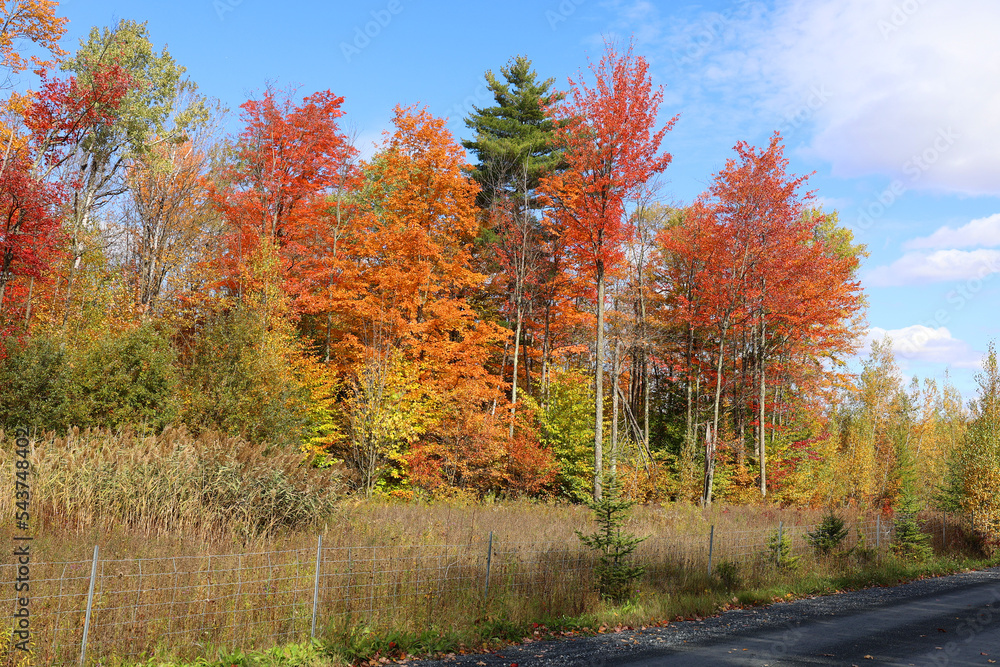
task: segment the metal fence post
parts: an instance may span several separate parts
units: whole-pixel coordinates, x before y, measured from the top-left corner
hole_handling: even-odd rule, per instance
[[[99,556],[99,546],[95,545],[94,550],[88,597],[83,634],[79,664],[82,667],[85,663],[86,652],[90,621],[91,619],[93,598],[95,587],[98,560]]]
[[[484,597],[488,597],[491,568],[492,555],[493,539],[493,531],[490,531],[489,535],[488,546],[484,592]]]
[[[714,524],[710,526],[710,535],[708,557],[708,576],[711,576],[712,572],[712,563],[714,543]]]
[[[877,553],[880,549],[881,531],[881,515],[877,513],[876,518],[876,549]]]
[[[318,606],[319,584],[321,564],[322,548],[322,533],[318,537],[317,551],[315,568],[314,591],[311,630],[311,638],[315,638],[315,632]]]
[[[376,569],[377,565],[376,556],[376,546],[372,545],[372,573],[370,585],[369,607],[369,624],[373,623],[374,615],[374,598],[376,578]]]

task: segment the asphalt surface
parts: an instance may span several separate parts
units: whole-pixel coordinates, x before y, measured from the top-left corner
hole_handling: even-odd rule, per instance
[[[705,620],[671,623],[665,627],[553,641],[538,641],[506,648],[493,654],[456,656],[452,659],[410,662],[420,666],[532,667],[537,666],[636,667],[682,666],[705,667],[755,666],[900,665],[907,666],[1000,665],[1000,567],[908,583],[890,588],[874,588],[777,604],[767,607],[733,610]]]

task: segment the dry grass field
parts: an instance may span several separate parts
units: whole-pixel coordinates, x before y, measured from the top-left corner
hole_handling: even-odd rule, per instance
[[[169,430],[157,438],[89,431],[38,440],[32,452],[32,627],[36,664],[75,662],[79,658],[95,544],[100,552],[87,646],[88,657],[107,664],[196,658],[305,642],[314,630],[340,662],[393,650],[432,651],[519,637],[526,625],[636,625],[709,613],[727,604],[752,604],[783,596],[897,576],[897,565],[887,556],[892,523],[872,515],[842,510],[850,530],[841,555],[820,558],[809,546],[805,533],[818,523],[823,511],[759,506],[697,508],[686,504],[635,507],[624,529],[643,538],[634,559],[646,567],[633,602],[615,608],[596,594],[593,575],[594,555],[583,548],[576,533],[595,529],[590,510],[576,505],[522,501],[482,503],[396,503],[353,500],[342,495],[335,473],[299,467],[301,456],[271,452],[228,437]],[[955,517],[941,530],[942,516],[932,515],[925,524],[944,569],[974,554]],[[772,546],[779,529],[799,559],[795,568],[778,567]],[[13,606],[13,559],[0,565],[0,599]],[[13,493],[0,493],[3,537],[13,537]],[[13,480],[12,444],[0,435],[1,478]],[[714,573],[707,573],[710,541]]]

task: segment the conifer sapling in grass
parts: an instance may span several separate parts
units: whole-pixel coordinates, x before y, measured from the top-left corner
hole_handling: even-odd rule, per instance
[[[895,533],[892,547],[895,554],[901,558],[922,561],[932,556],[932,549],[929,543],[930,536],[922,531],[916,515],[922,508],[922,503],[918,497],[916,489],[916,476],[915,459],[911,450],[904,446],[899,450],[898,461],[901,488],[894,525]]]
[[[579,531],[575,531],[583,543],[600,554],[599,561],[595,569],[598,581],[598,590],[603,598],[617,604],[623,603],[632,596],[634,584],[644,571],[644,567],[630,564],[630,558],[638,544],[647,538],[640,538],[622,530],[631,508],[636,503],[621,498],[616,477],[609,477],[605,484],[605,492],[600,500],[587,502],[600,529],[590,535],[585,535]]]
[[[778,568],[790,570],[796,568],[800,557],[793,555],[791,538],[789,534],[779,529],[773,532],[769,538],[767,544],[769,556]]]
[[[898,508],[894,524],[895,532],[893,543],[893,550],[896,555],[906,559],[921,561],[926,559],[932,555],[932,547],[928,544],[930,536],[922,531],[916,515],[921,508],[921,504],[912,489],[904,489]]]
[[[844,520],[831,509],[829,509],[815,530],[807,533],[809,542],[819,554],[828,554],[836,550],[840,545],[848,533]]]

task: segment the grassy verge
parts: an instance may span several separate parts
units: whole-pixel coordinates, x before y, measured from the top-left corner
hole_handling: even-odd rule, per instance
[[[876,561],[851,554],[823,559],[810,559],[797,568],[785,570],[754,564],[722,568],[722,575],[689,576],[684,587],[667,591],[664,586],[651,586],[647,577],[636,599],[620,607],[599,603],[592,610],[578,615],[514,620],[502,617],[466,618],[466,624],[445,629],[432,627],[422,631],[378,632],[362,626],[330,632],[322,639],[255,652],[233,652],[220,648],[189,662],[154,659],[139,664],[149,667],[236,667],[344,667],[348,665],[375,665],[408,658],[491,651],[515,643],[603,633],[661,625],[682,620],[700,619],[730,609],[879,586],[890,586],[914,580],[996,565],[998,561],[970,556],[938,556],[921,563],[902,561],[890,556]]]

